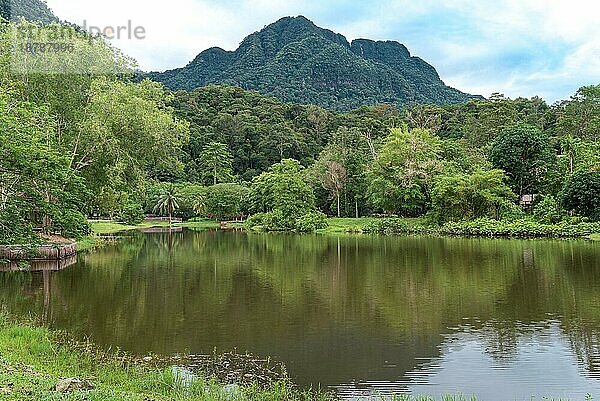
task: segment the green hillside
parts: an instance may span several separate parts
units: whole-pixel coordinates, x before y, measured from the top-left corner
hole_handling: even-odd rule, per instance
[[[359,38],[350,44],[344,36],[318,27],[303,16],[286,17],[245,38],[236,51],[229,52],[219,48],[211,48],[201,53],[185,67],[160,73],[151,73],[149,77],[162,83],[174,90],[191,90],[212,83],[227,84],[258,91],[264,95],[273,96],[283,101],[317,105],[336,110],[347,111],[361,106],[382,103],[401,105],[412,103],[451,104],[462,103],[474,97],[445,85],[433,67],[418,57],[411,56],[407,48],[399,43],[390,41],[378,42]]]
[[[7,20],[14,20],[20,17],[22,17],[29,21],[35,22],[48,23],[58,21],[58,19],[49,8],[45,2],[40,0],[0,0],[0,15]]]

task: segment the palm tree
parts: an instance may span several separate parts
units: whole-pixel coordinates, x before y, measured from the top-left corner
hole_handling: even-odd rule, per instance
[[[194,200],[192,206],[194,211],[197,215],[201,215],[206,212],[207,208],[204,196],[200,196]]]
[[[171,226],[172,222],[172,216],[173,212],[179,208],[178,201],[177,196],[176,198],[175,188],[172,186],[165,191],[165,193],[157,197],[157,200],[153,210],[154,213],[160,213],[162,214],[167,213],[169,217],[169,222]]]

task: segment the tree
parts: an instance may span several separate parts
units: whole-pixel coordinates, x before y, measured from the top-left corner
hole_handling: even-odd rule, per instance
[[[520,196],[535,193],[539,190],[544,180],[545,176],[555,157],[548,136],[535,127],[524,124],[515,124],[505,129],[492,145],[490,158],[495,168],[504,170],[509,178],[509,185]]]
[[[176,214],[184,219],[188,219],[205,214],[205,196],[206,188],[202,186],[189,183],[180,183],[175,184],[179,207]]]
[[[144,221],[145,216],[142,206],[138,203],[133,202],[129,202],[124,205],[118,220],[126,224],[133,225],[139,224]]]
[[[424,213],[427,207],[430,186],[434,177],[441,172],[443,164],[441,158],[441,142],[439,138],[427,130],[401,128],[403,129],[392,129],[381,150],[370,173],[371,177],[368,189],[368,195],[370,203],[374,208],[388,212],[413,216]]]
[[[502,170],[492,170],[486,171],[480,170],[470,174],[441,175],[437,177],[433,186],[431,194],[432,204],[432,209],[437,218],[441,222],[456,220],[470,220],[485,217],[498,218],[502,207],[513,205],[516,197],[513,191],[505,184],[506,176]]]
[[[33,232],[33,227],[41,227],[46,232],[53,231],[76,237],[88,231],[84,216],[77,210],[82,206],[80,200],[86,194],[81,181],[69,166],[69,159],[52,146],[51,140],[55,126],[47,108],[19,100],[15,91],[6,87],[0,87],[0,243],[29,243],[41,240]]]
[[[209,142],[204,148],[199,159],[199,163],[201,170],[201,175],[205,184],[210,183],[214,185],[220,182],[225,182],[233,180],[232,161],[232,157],[226,144],[215,142]]]
[[[176,194],[176,190],[174,186],[170,186],[165,192],[156,199],[155,205],[153,209],[154,213],[168,214],[169,219],[169,223],[172,224],[172,217],[174,212],[179,208],[178,199]]]
[[[570,100],[562,102],[559,107],[559,114],[558,125],[561,135],[568,135],[585,140],[595,141],[600,140],[600,84],[593,86],[587,86],[580,88]]]
[[[267,172],[261,174],[253,180],[250,193],[251,209],[253,213],[268,212],[277,212],[281,214],[288,229],[293,229],[297,218],[315,210],[315,199],[313,191],[307,180],[305,169],[298,161],[291,159],[286,159],[268,168]]]
[[[579,170],[574,173],[567,181],[563,189],[559,194],[560,203],[567,211],[574,211],[579,214],[595,220],[600,220],[600,171],[596,170],[589,171],[583,170]]]
[[[203,203],[205,211],[208,217],[222,220],[225,219],[237,218],[246,213],[249,190],[247,187],[237,184],[233,184],[221,183],[206,188],[203,197]]]
[[[321,153],[313,168],[317,179],[320,184],[330,195],[336,202],[336,208],[337,216],[341,218],[341,196],[347,185],[347,171],[343,163],[345,157],[344,150],[335,146],[331,146]]]

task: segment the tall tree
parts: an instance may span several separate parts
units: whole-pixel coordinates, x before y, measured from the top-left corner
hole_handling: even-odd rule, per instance
[[[231,154],[226,144],[215,142],[209,142],[204,148],[200,155],[199,162],[204,183],[210,183],[215,186],[218,183],[228,182],[233,179],[232,160]]]
[[[514,191],[520,195],[535,193],[540,190],[547,172],[554,160],[555,156],[548,136],[537,128],[526,124],[515,124],[505,129],[492,145],[490,159],[496,168],[504,170],[509,178],[509,184]]]
[[[583,216],[591,218],[595,220],[600,220],[600,171],[593,171],[579,170],[572,175],[568,180],[559,195],[562,206],[567,210],[574,211]]]
[[[559,107],[560,109],[558,122],[559,134],[564,135],[568,135],[585,140],[595,141],[600,140],[600,85],[594,86],[587,86],[580,88],[570,100],[562,102]]]
[[[268,168],[267,172],[263,173],[254,179],[251,186],[251,207],[253,212],[270,212],[278,209],[291,218],[296,218],[313,210],[315,206],[315,201],[314,194],[306,176],[305,169],[298,161],[291,159],[286,159]]]
[[[370,202],[373,207],[388,212],[410,215],[417,215],[423,213],[427,208],[430,187],[434,177],[441,172],[442,167],[441,152],[441,141],[438,137],[427,130],[402,128],[403,129],[393,129],[387,138],[376,160],[371,173],[371,182],[368,189]]]

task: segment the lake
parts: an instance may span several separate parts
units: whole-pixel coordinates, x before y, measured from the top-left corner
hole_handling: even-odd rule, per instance
[[[58,272],[0,272],[0,303],[16,314],[34,313],[51,326],[95,342],[140,354],[207,353],[236,350],[273,358],[284,363],[291,378],[301,385],[333,388],[346,399],[407,392],[423,394],[464,393],[489,401],[548,396],[566,396],[583,400],[587,392],[600,397],[600,243],[589,241],[513,240],[416,237],[285,235],[186,230],[172,233],[131,233],[118,242],[79,257],[77,263]]]

